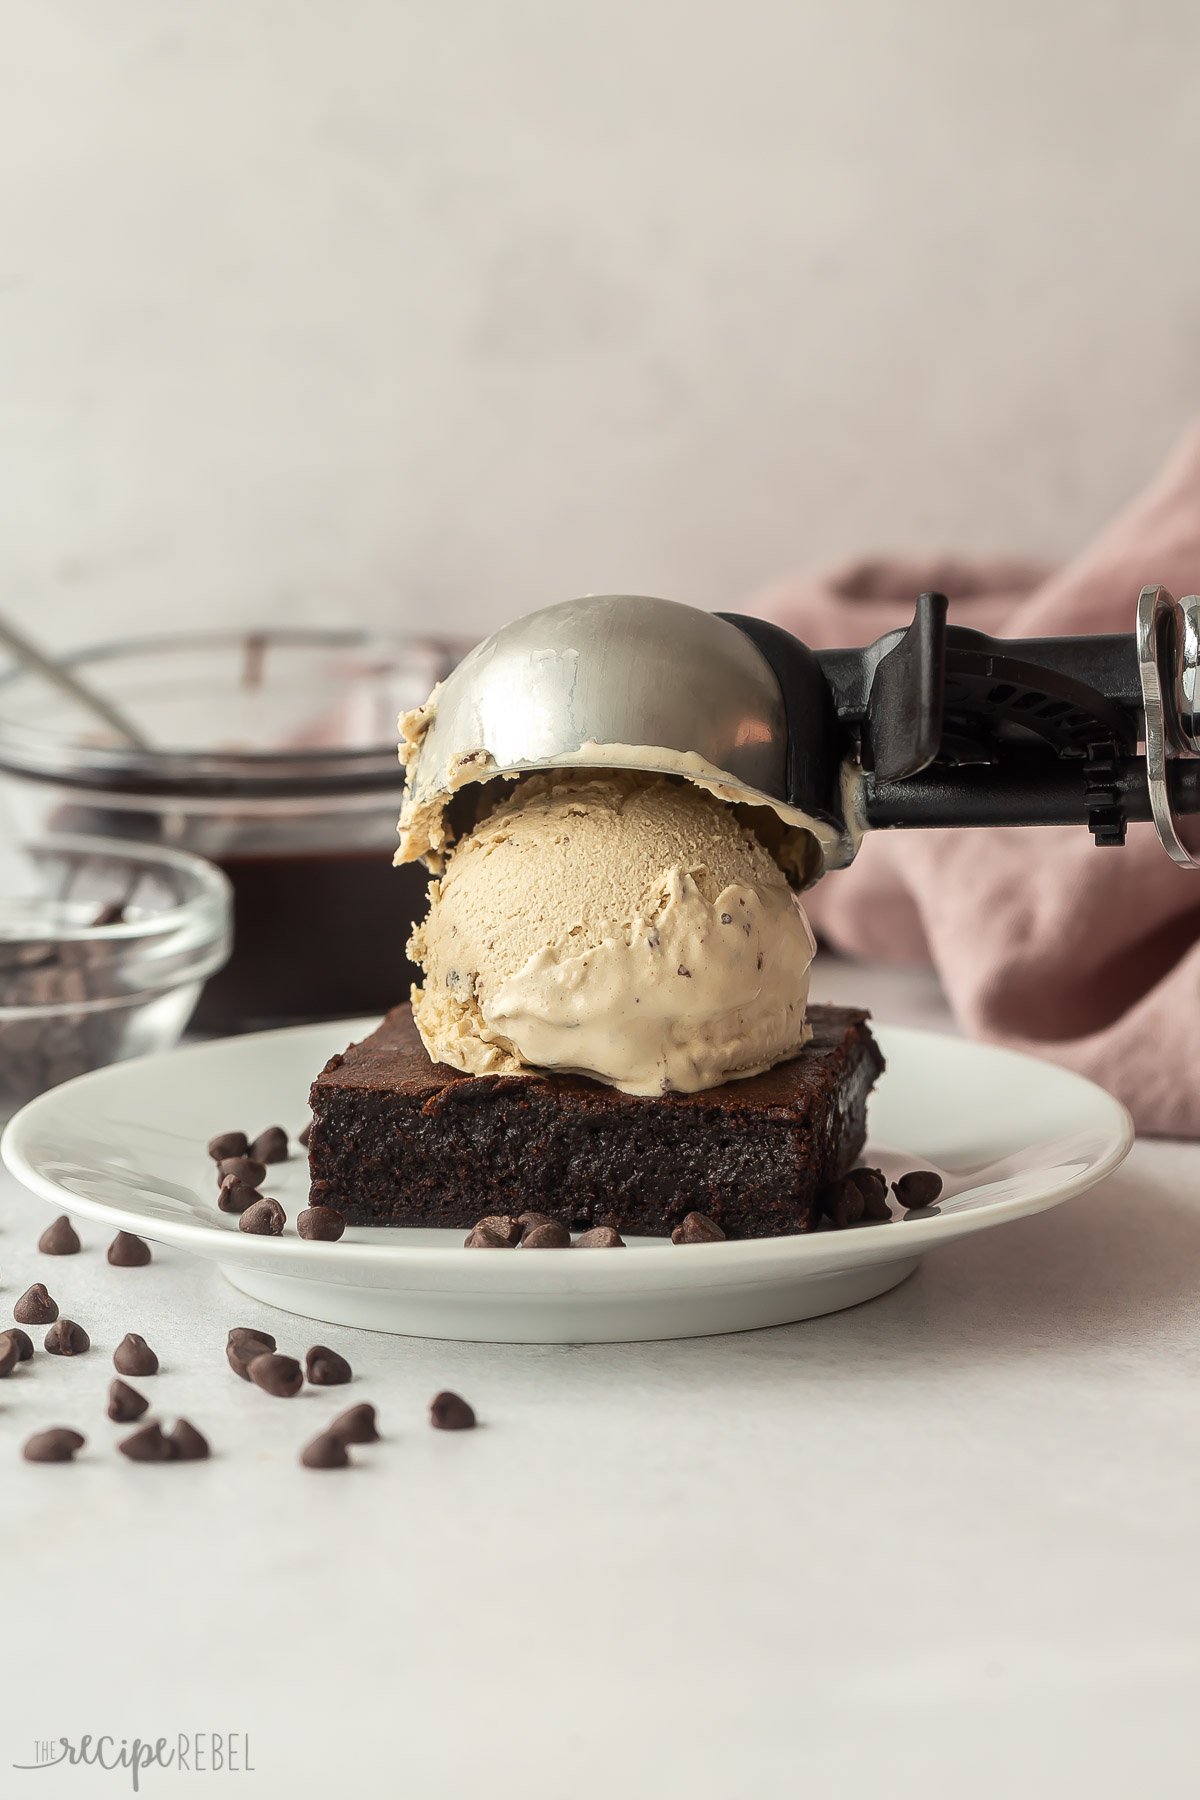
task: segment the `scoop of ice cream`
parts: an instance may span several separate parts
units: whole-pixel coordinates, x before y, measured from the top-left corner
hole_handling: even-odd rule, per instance
[[[430,1057],[469,1072],[520,1073],[536,1067],[587,1074],[631,1093],[692,1092],[759,1071],[798,1052],[808,1035],[805,1015],[813,941],[804,913],[775,859],[733,808],[685,782],[635,774],[578,771],[528,777],[454,847],[409,949],[426,974],[413,996],[414,1017]]]

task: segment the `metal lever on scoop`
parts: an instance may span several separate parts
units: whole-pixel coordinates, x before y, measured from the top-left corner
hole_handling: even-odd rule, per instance
[[[1182,866],[1200,866],[1179,835],[1178,819],[1200,810],[1200,717],[1200,595],[1176,601],[1163,587],[1150,585],[1141,591],[1135,633],[1006,641],[948,623],[945,596],[922,594],[912,623],[863,649],[817,652],[814,660],[829,689],[825,712],[837,735],[824,754],[848,757],[862,769],[861,812],[868,828],[1084,823],[1104,846],[1122,844],[1129,821],[1152,820],[1165,849]],[[789,769],[813,763],[815,730],[810,678],[802,696],[790,691],[791,667],[780,654],[778,628],[735,615],[721,615],[748,635],[772,665],[783,691],[790,743]],[[792,790],[792,804],[804,806],[804,792]]]

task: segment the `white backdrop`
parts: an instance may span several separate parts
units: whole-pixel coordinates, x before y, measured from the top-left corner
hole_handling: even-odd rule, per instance
[[[570,592],[624,587],[719,605],[789,567],[875,547],[1069,551],[1145,475],[1200,399],[1200,240],[1195,229],[1200,106],[1200,11],[1191,0],[971,0],[232,0],[0,0],[0,598],[62,643],[161,617],[436,620],[469,631]]]

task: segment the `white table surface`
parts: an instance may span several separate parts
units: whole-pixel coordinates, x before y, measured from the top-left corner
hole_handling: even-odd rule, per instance
[[[98,1229],[83,1223],[84,1255],[51,1260],[34,1247],[49,1210],[5,1176],[0,1191],[0,1306],[40,1278],[94,1339],[84,1360],[37,1359],[0,1386],[0,1553],[3,1563],[0,1795],[127,1794],[128,1774],[64,1767],[9,1774],[43,1738],[248,1733],[253,1774],[145,1773],[142,1793],[569,1800],[615,1795],[737,1800],[794,1795],[1163,1797],[1196,1793],[1196,1698],[1200,1653],[1195,1511],[1200,1478],[1200,1149],[1142,1141],[1117,1177],[1057,1211],[940,1250],[899,1290],[845,1315],[750,1335],[634,1346],[494,1347],[404,1340],[306,1324],[241,1299],[205,1264],[162,1250],[148,1270],[110,1269]],[[163,1415],[185,1414],[212,1438],[208,1464],[138,1467],[115,1455],[103,1405],[114,1344],[132,1328],[158,1348],[164,1369],[143,1386]],[[263,1323],[294,1353],[321,1336],[351,1357],[354,1385],[279,1401],[234,1378],[222,1357],[227,1327]],[[867,1000],[880,1019],[945,1026],[942,1003],[925,978],[825,964],[819,997]],[[295,1453],[327,1416],[361,1398],[375,1401],[386,1438],[343,1474],[302,1471]],[[27,1466],[18,1454],[25,1436],[50,1422],[78,1424],[89,1444],[76,1466]],[[484,1428],[462,1436],[429,1430],[424,1405],[444,1385],[475,1403]]]

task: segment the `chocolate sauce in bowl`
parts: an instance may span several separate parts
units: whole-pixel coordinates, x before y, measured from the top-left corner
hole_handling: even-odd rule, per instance
[[[464,648],[438,639],[303,629],[202,632],[103,645],[66,659],[131,717],[156,749],[98,740],[73,709],[61,709],[20,669],[0,674],[0,803],[24,832],[67,831],[136,839],[191,851],[223,868],[234,889],[233,957],[204,990],[192,1024],[220,1034],[312,1019],[379,1013],[406,997],[415,974],[404,951],[413,922],[424,913],[427,876],[421,867],[391,865],[404,783],[395,748],[396,714],[423,701]]]

